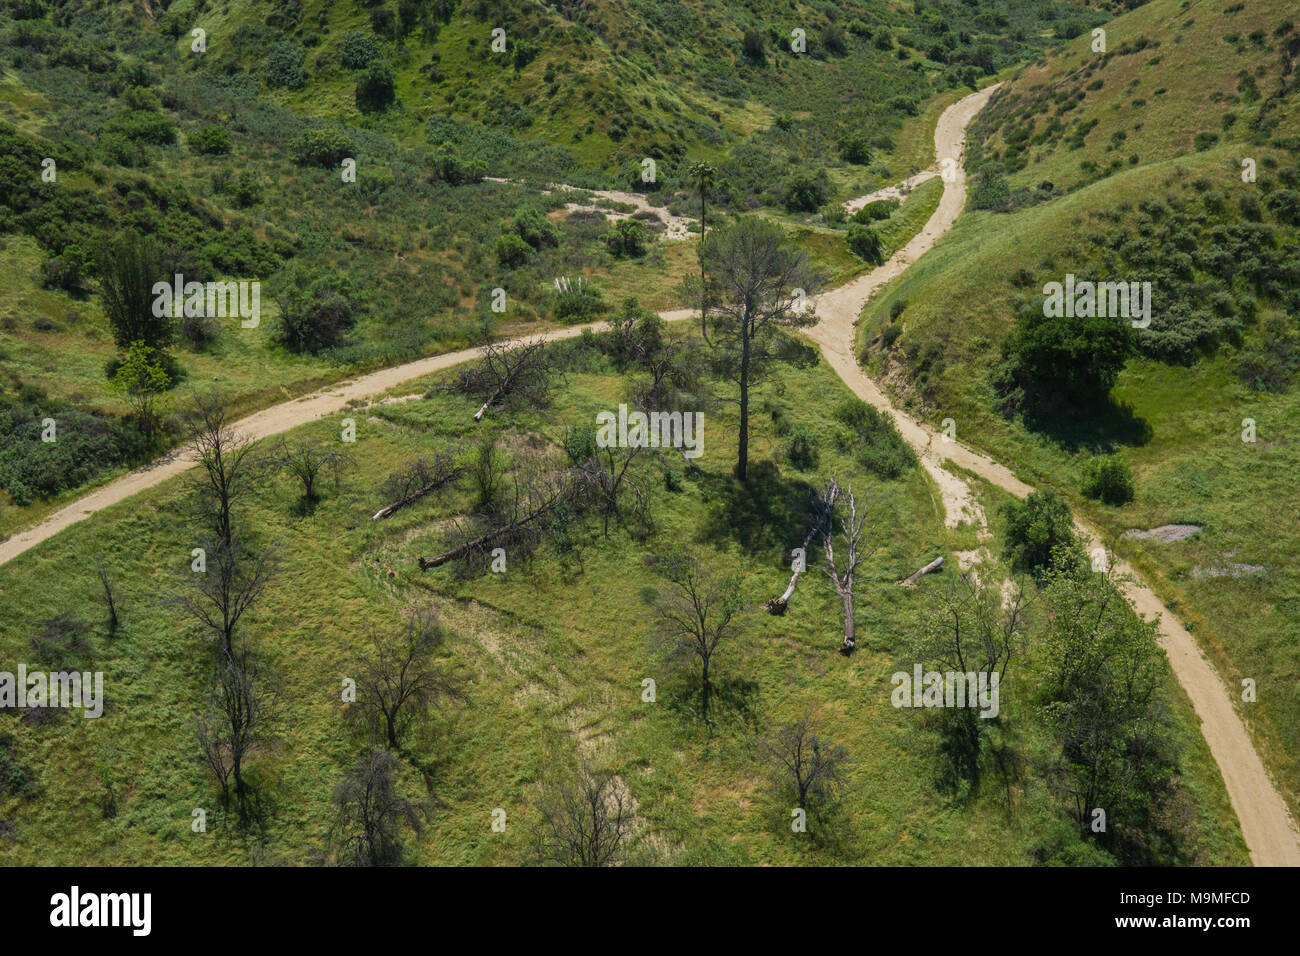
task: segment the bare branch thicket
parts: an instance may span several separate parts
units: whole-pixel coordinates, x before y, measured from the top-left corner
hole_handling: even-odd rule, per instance
[[[237,535],[225,544],[219,539],[206,542],[206,571],[195,573],[193,592],[176,597],[177,603],[213,634],[224,658],[234,654],[234,634],[239,621],[270,584],[278,570],[278,550],[273,547],[254,554],[247,549]]]
[[[417,458],[391,474],[380,488],[381,495],[392,502],[375,513],[371,520],[388,518],[399,509],[415,502],[459,479],[465,470],[457,465],[448,453],[438,453],[432,458]]]
[[[839,492],[838,486],[833,480],[824,492],[814,490],[810,492],[813,521],[802,543],[802,550],[806,560],[809,549],[814,538],[826,528],[833,517],[833,508]],[[765,605],[768,612],[774,615],[783,615],[796,588],[802,570],[796,566],[784,592],[779,597],[768,600]]]
[[[363,721],[376,741],[385,743],[389,751],[402,752],[409,731],[429,714],[430,709],[463,696],[464,682],[436,661],[437,651],[445,644],[446,632],[433,608],[423,607],[412,610],[398,633],[371,635],[373,653],[358,669],[356,708],[350,711]]]
[[[403,830],[409,828],[417,834],[422,830],[422,812],[418,804],[401,796],[398,791],[398,761],[391,752],[378,750],[362,758],[335,788],[332,799],[335,809],[335,820],[330,831],[330,843],[337,848],[339,863],[350,866],[393,866],[403,863],[404,849],[401,840]]]
[[[660,650],[670,662],[693,668],[698,665],[701,691],[701,717],[709,723],[709,710],[714,688],[715,659],[719,651],[740,636],[742,629],[738,616],[743,606],[737,580],[719,577],[708,571],[698,556],[677,552],[661,560],[658,569],[670,581],[670,587],[661,594],[656,610],[655,640]]]
[[[567,866],[596,867],[614,865],[625,859],[627,838],[631,820],[630,798],[612,773],[594,771],[584,765],[570,782],[550,785],[544,792],[540,808],[541,822],[535,838],[537,856],[543,862]]]
[[[212,773],[221,787],[223,805],[228,805],[232,788],[242,817],[247,815],[250,793],[244,774],[249,757],[269,742],[271,729],[277,713],[277,695],[272,681],[252,655],[244,653],[220,656],[205,710],[197,719],[197,737],[202,761]]]
[[[778,799],[789,796],[795,800],[795,808],[804,810],[809,818],[818,819],[835,805],[844,782],[843,771],[847,756],[846,749],[819,734],[810,717],[804,715],[796,723],[780,725],[761,749],[760,756],[772,770]]]
[[[633,463],[646,449],[642,446],[596,448],[591,457],[581,464],[576,473],[584,490],[601,514],[604,536],[608,537],[611,518],[625,527],[636,536],[645,536],[650,530],[649,501],[645,484],[637,474],[631,470]]]
[[[504,343],[493,343],[483,348],[481,360],[461,371],[455,381],[454,388],[482,400],[482,404],[474,416],[474,421],[480,421],[489,409],[509,401],[543,406],[548,401],[552,368],[551,357],[542,338],[518,344]]]
[[[584,502],[584,483],[570,470],[547,470],[534,463],[512,477],[510,494],[483,514],[456,523],[451,536],[457,543],[434,558],[418,558],[420,570],[438,567],[449,562],[469,558],[485,560],[494,548],[505,548],[513,557],[530,555],[552,529],[553,522],[580,512]]]
[[[866,519],[865,513],[859,514],[854,494],[851,488],[847,490],[848,515],[840,520],[840,537],[843,541],[845,556],[843,567],[838,564],[834,548],[835,536],[832,525],[823,528],[823,539],[827,562],[825,572],[843,603],[844,617],[844,638],[840,650],[846,655],[852,652],[855,646],[855,597],[856,571],[859,565],[873,554],[875,549],[863,554],[862,549],[862,536],[865,529]],[[833,479],[828,486],[826,496],[838,498],[838,485]]]
[[[333,474],[336,487],[341,470],[352,462],[351,456],[345,451],[331,444],[304,440],[291,443],[282,439],[278,446],[274,460],[279,467],[287,472],[301,484],[303,491],[301,500],[306,507],[314,504],[320,499],[316,490],[317,480],[323,470],[330,468]]]

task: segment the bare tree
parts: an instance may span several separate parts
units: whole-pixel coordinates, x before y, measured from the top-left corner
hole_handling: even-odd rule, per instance
[[[659,570],[672,584],[662,595],[656,610],[656,639],[665,656],[671,661],[699,667],[702,718],[708,723],[713,684],[715,659],[720,647],[734,640],[741,633],[737,617],[742,607],[738,584],[735,580],[718,578],[707,571],[698,556],[675,552],[659,562]]]
[[[403,847],[400,839],[403,828],[409,827],[418,834],[421,830],[421,814],[417,804],[400,796],[397,790],[397,759],[389,751],[378,750],[362,758],[335,788],[332,799],[337,814],[330,833],[332,843],[338,846],[340,863],[352,866],[392,866],[403,861]]]
[[[222,787],[222,804],[228,804],[232,788],[242,817],[247,814],[249,790],[244,777],[245,765],[250,755],[267,743],[275,709],[276,697],[267,677],[251,654],[220,655],[206,708],[197,721],[197,736],[202,760]]]
[[[96,573],[102,589],[102,600],[108,613],[108,633],[110,638],[116,634],[119,626],[119,612],[116,589],[116,582],[102,556],[97,554],[95,563]]]
[[[301,501],[305,509],[311,508],[319,499],[317,491],[317,478],[326,467],[331,468],[337,485],[339,472],[352,460],[344,450],[335,447],[331,444],[306,441],[289,442],[282,439],[279,444],[275,458],[276,464],[300,482],[303,490]]]
[[[190,435],[188,450],[198,463],[200,477],[195,489],[201,511],[223,546],[229,550],[235,535],[233,511],[234,502],[249,489],[257,471],[250,438],[236,432],[229,422],[227,407],[216,395],[200,395],[195,397],[189,416]]]
[[[481,361],[462,371],[456,380],[455,387],[465,393],[481,397],[484,402],[473,417],[478,422],[490,408],[501,404],[508,400],[542,404],[548,399],[551,369],[545,340],[537,339],[526,343],[494,343],[483,347]]]
[[[416,459],[390,475],[381,488],[381,495],[393,502],[373,514],[371,521],[387,518],[400,509],[459,479],[464,473],[464,469],[456,465],[450,455],[440,452],[431,459],[421,458]]]
[[[855,583],[856,571],[860,563],[871,555],[875,549],[863,555],[861,538],[865,527],[865,514],[859,514],[851,487],[847,492],[849,515],[841,519],[840,536],[844,542],[845,559],[842,569],[837,561],[834,549],[835,534],[832,527],[824,528],[823,538],[827,559],[826,574],[843,602],[844,614],[844,638],[840,650],[847,656],[855,647]],[[825,497],[832,502],[840,496],[837,482],[833,478],[827,489]]]
[[[847,756],[845,749],[821,736],[806,714],[795,723],[780,725],[762,749],[761,756],[773,770],[776,785],[780,794],[793,796],[796,809],[802,809],[810,817],[817,817],[834,805],[843,783],[842,769]]]
[[[625,857],[625,841],[630,823],[631,812],[625,792],[612,773],[593,771],[584,765],[572,781],[550,787],[544,794],[540,809],[541,825],[536,836],[537,854],[542,861],[567,866],[602,867],[616,864]]]
[[[747,480],[750,390],[764,370],[777,360],[798,361],[811,354],[783,331],[816,324],[816,315],[804,305],[818,283],[807,254],[789,242],[781,228],[757,216],[745,216],[729,227],[716,229],[701,244],[701,262],[705,285],[700,298],[711,304],[705,326],[706,340],[713,351],[718,372],[738,385],[739,422],[737,476],[742,481]]]
[[[375,737],[385,741],[389,750],[400,751],[408,731],[442,701],[457,698],[462,694],[462,682],[438,665],[434,656],[445,640],[446,633],[432,607],[424,607],[411,611],[400,633],[372,637],[373,654],[360,668],[357,684],[356,713],[363,717]]]
[[[193,593],[178,596],[179,604],[213,634],[223,655],[228,657],[234,653],[234,633],[239,621],[273,580],[277,569],[275,548],[270,548],[258,554],[248,553],[239,537],[234,537],[226,544],[220,540],[210,541],[204,550],[206,570],[197,573]]]

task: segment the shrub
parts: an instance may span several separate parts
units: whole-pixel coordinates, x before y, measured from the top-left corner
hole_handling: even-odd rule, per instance
[[[46,402],[19,402],[0,406],[0,484],[21,507],[39,498],[48,498],[83,485],[100,472],[138,459],[147,449],[141,435],[128,425],[102,415],[56,406]],[[56,423],[57,442],[42,442],[45,418],[53,418]]]
[[[579,321],[590,318],[606,310],[607,306],[598,289],[586,281],[580,280],[571,285],[563,286],[557,290],[553,298],[552,314],[555,319],[564,322]]]
[[[872,228],[858,223],[852,223],[846,233],[846,243],[853,253],[868,263],[875,265],[881,264],[884,259],[884,249],[880,238]]]
[[[839,150],[841,158],[846,162],[864,166],[870,163],[871,155],[869,137],[863,132],[855,131],[842,138],[839,143]]]
[[[878,200],[867,204],[853,214],[853,221],[860,223],[868,223],[888,219],[899,206],[899,202],[895,200]]]
[[[278,339],[293,352],[316,354],[323,349],[334,347],[343,341],[343,334],[354,325],[359,311],[359,304],[351,283],[346,276],[313,270],[296,260],[291,260],[273,280],[273,297],[280,310]]]
[[[353,146],[351,141],[344,131],[331,127],[304,130],[293,142],[292,149],[298,162],[305,165],[316,165],[326,167],[336,166],[345,158],[354,154]]]
[[[805,167],[795,171],[783,181],[780,187],[781,201],[787,211],[814,212],[826,202],[830,192],[830,182],[825,170]]]
[[[1009,185],[1001,167],[993,163],[980,168],[975,174],[970,193],[971,208],[999,211],[1006,210],[1010,197]]]
[[[286,41],[278,44],[271,50],[261,68],[261,76],[268,88],[275,89],[283,88],[299,90],[306,84],[307,76],[304,66],[305,50],[295,43]]]
[[[844,445],[845,450],[853,452],[861,465],[879,477],[888,480],[900,477],[917,465],[916,455],[899,433],[891,417],[858,398],[854,397],[843,401],[835,410],[835,417],[850,429]]]
[[[805,426],[797,425],[789,431],[784,448],[785,456],[792,466],[800,470],[807,471],[816,468],[819,461],[818,436]]]
[[[380,56],[379,44],[373,35],[359,31],[351,31],[344,39],[341,50],[341,63],[345,68],[355,70],[363,69]]]
[[[1079,546],[1073,531],[1070,510],[1064,498],[1051,488],[1033,492],[1022,501],[1007,502],[1001,509],[1006,523],[1003,541],[1003,556],[1011,560],[1015,570],[1031,573],[1040,580],[1048,571],[1063,569],[1076,559]]]
[[[1241,351],[1234,368],[1237,376],[1255,391],[1282,392],[1286,390],[1295,374],[1300,370],[1300,339],[1288,318],[1282,313],[1270,313],[1262,320],[1260,338]]]
[[[495,248],[496,257],[499,263],[508,267],[518,267],[527,262],[534,248],[513,232],[508,232],[501,235],[497,240]]]
[[[1135,484],[1131,468],[1122,458],[1113,455],[1093,458],[1085,465],[1081,490],[1085,496],[1115,506],[1120,506],[1132,501],[1135,495]]]
[[[630,258],[643,256],[645,252],[645,228],[639,221],[632,219],[624,219],[616,222],[611,230],[602,235],[602,239],[613,256],[620,258]]]
[[[359,78],[355,91],[355,103],[362,112],[377,112],[388,108],[395,100],[395,88],[393,71],[387,63],[382,61],[374,61]]]
[[[207,125],[188,138],[189,148],[196,153],[208,155],[217,155],[228,154],[231,150],[231,140],[229,132],[226,128],[214,125]]]

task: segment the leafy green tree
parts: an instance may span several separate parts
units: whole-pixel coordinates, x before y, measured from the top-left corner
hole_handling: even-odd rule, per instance
[[[357,107],[364,112],[378,112],[388,108],[395,100],[395,84],[393,70],[385,61],[375,61],[369,65],[359,79],[355,91],[355,99]]]
[[[884,251],[882,242],[878,234],[871,227],[858,223],[853,223],[848,228],[845,241],[854,254],[868,263],[879,266],[884,260]]]
[[[611,254],[619,258],[635,258],[645,254],[645,229],[639,221],[632,219],[623,219],[616,222],[611,230],[601,236]]]
[[[285,41],[276,45],[268,55],[261,69],[261,77],[270,89],[300,89],[306,84],[307,74],[304,68],[305,50],[296,43]]]
[[[749,405],[751,387],[775,362],[804,360],[807,351],[784,332],[816,323],[816,316],[804,305],[818,283],[806,253],[788,241],[779,226],[761,217],[743,216],[733,225],[713,232],[702,244],[707,296],[711,309],[705,338],[713,352],[715,370],[738,385],[740,414],[737,477],[744,482],[748,473]]]
[[[1135,484],[1132,469],[1123,459],[1116,455],[1092,458],[1084,467],[1084,475],[1081,490],[1085,496],[1102,501],[1108,504],[1118,506],[1132,501],[1135,495]]]
[[[100,293],[118,350],[125,350],[138,341],[155,356],[164,355],[175,335],[175,323],[171,314],[155,314],[153,286],[160,281],[169,281],[171,277],[163,274],[160,253],[152,240],[132,231],[102,244],[98,256]]]
[[[357,70],[363,69],[380,56],[380,46],[373,35],[359,31],[352,31],[347,34],[343,42],[341,52],[341,63],[346,69]]]
[[[130,344],[108,387],[123,398],[131,408],[132,416],[145,436],[152,440],[160,433],[163,414],[168,404],[166,393],[172,382],[161,362],[157,361],[152,350],[139,340]]]
[[[1051,488],[1033,491],[1022,501],[1010,501],[1001,508],[1005,522],[1003,553],[1018,571],[1027,572],[1040,579],[1049,572],[1073,566],[1081,558],[1082,550],[1074,531],[1071,513],[1067,501],[1057,492]]]
[[[354,325],[360,310],[358,299],[350,280],[344,275],[316,271],[292,259],[275,278],[273,296],[279,309],[280,339],[291,351],[312,354],[341,344],[344,333]]]
[[[209,125],[203,127],[188,139],[188,144],[191,150],[199,154],[212,155],[219,155],[228,154],[231,149],[231,140],[229,132],[225,127],[214,125]]]
[[[1133,348],[1133,331],[1129,321],[1120,317],[1045,317],[1041,304],[1031,302],[1020,313],[1016,328],[1003,347],[1003,364],[994,372],[993,383],[1005,412],[1022,410],[1037,413],[1077,414],[1081,411],[1095,408],[1104,402]]]

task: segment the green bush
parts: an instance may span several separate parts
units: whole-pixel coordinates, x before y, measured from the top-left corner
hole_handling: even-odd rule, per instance
[[[555,225],[536,209],[528,208],[517,212],[510,224],[511,231],[535,250],[544,248],[558,246],[560,239],[559,231]]]
[[[286,41],[278,44],[271,50],[261,68],[261,76],[268,88],[275,89],[283,88],[299,90],[306,84],[307,74],[304,68],[305,50],[295,43]]]
[[[188,145],[193,152],[206,155],[217,155],[228,154],[231,150],[231,138],[228,130],[221,126],[207,125],[188,138]]]
[[[526,264],[534,248],[513,232],[508,232],[501,235],[497,240],[495,247],[496,256],[499,263],[508,267],[517,267]]]
[[[1135,484],[1131,467],[1119,456],[1105,456],[1092,458],[1084,467],[1081,491],[1085,496],[1115,506],[1120,506],[1132,501],[1135,495]]]
[[[349,279],[337,273],[314,270],[296,260],[292,260],[272,279],[272,295],[280,311],[278,338],[290,351],[313,354],[342,344],[344,333],[354,325],[360,311],[359,300]]]
[[[882,242],[878,234],[870,227],[858,223],[854,223],[849,226],[845,236],[845,241],[852,252],[867,263],[878,265],[884,261],[884,250]]]
[[[298,162],[305,165],[316,165],[326,167],[338,166],[343,159],[354,154],[353,143],[344,131],[331,127],[304,130],[294,141],[291,148]]]
[[[377,112],[387,109],[395,100],[395,81],[392,69],[385,61],[375,61],[368,66],[359,79],[355,91],[355,103],[362,112]]]
[[[585,281],[580,281],[566,288],[560,287],[554,295],[552,303],[552,316],[559,321],[568,323],[589,319],[605,311],[607,306],[598,289]]]
[[[603,234],[601,238],[611,253],[618,258],[631,258],[643,256],[645,252],[645,229],[639,221],[632,219],[623,219],[617,221],[611,230]]]
[[[346,69],[357,70],[363,69],[380,56],[380,48],[377,40],[370,34],[359,31],[352,31],[345,36],[341,51],[341,63]]]
[[[101,415],[44,403],[38,404],[17,402],[0,407],[0,484],[19,505],[26,505],[37,499],[45,499],[82,486],[102,471],[140,460],[147,449],[147,443],[135,429],[124,423]],[[54,442],[42,441],[46,418],[55,422]]]
[[[900,203],[895,200],[877,200],[867,204],[855,212],[852,218],[854,222],[866,224],[876,221],[889,219],[893,212],[899,207]]]
[[[888,480],[897,479],[918,465],[916,455],[898,431],[891,417],[858,398],[854,397],[845,400],[836,407],[835,418],[848,427],[850,433],[842,438],[842,447],[853,454],[862,466],[880,478]]]
[[[857,165],[868,165],[871,159],[870,142],[866,132],[855,131],[844,136],[839,143],[839,149],[840,157],[846,162]]]
[[[1073,531],[1071,514],[1067,502],[1059,493],[1050,488],[1033,492],[1022,501],[1007,502],[1001,509],[1006,523],[1003,535],[1003,556],[1010,559],[1015,570],[1029,573],[1040,579],[1049,571],[1066,569],[1077,559],[1079,545]]]
[[[830,182],[825,170],[805,167],[795,171],[782,182],[780,188],[781,201],[787,211],[815,212],[825,203],[830,193]]]
[[[789,429],[783,451],[786,458],[794,468],[804,471],[808,471],[816,468],[819,461],[818,439],[815,433],[805,426],[797,425]]]

